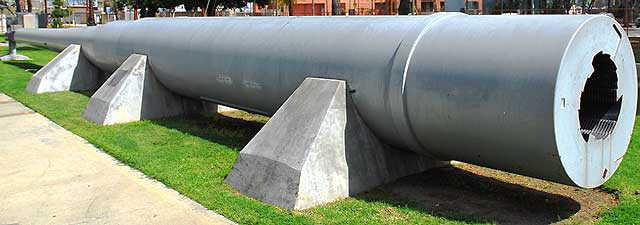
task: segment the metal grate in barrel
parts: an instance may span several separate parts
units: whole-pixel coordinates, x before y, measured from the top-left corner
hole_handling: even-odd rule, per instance
[[[618,98],[617,95],[618,88],[617,84],[618,80],[616,71],[617,69],[615,63],[610,59],[610,55],[599,52],[594,58],[592,64],[595,70],[587,80],[580,99],[579,119],[580,121],[580,131],[585,141],[589,142],[589,137],[592,136],[597,140],[607,138],[613,131],[617,122],[622,100],[622,96]]]

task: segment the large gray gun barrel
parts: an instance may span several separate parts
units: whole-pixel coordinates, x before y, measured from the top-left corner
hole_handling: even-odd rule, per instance
[[[606,181],[616,170],[628,146],[635,118],[637,91],[634,57],[626,34],[614,20],[604,16],[475,16],[454,13],[407,17],[285,17],[145,19],[133,22],[116,22],[96,27],[76,29],[24,29],[16,31],[15,37],[17,41],[59,49],[73,43],[81,45],[83,54],[96,66],[107,72],[114,71],[130,54],[147,54],[150,65],[160,82],[176,93],[193,98],[211,101],[267,115],[273,114],[307,76],[346,80],[352,90],[353,101],[365,122],[377,136],[393,147],[412,151],[441,160],[457,160],[553,181],[583,187],[595,187]]]

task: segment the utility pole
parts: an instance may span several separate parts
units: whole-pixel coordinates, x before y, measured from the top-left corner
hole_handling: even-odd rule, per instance
[[[315,0],[312,0],[312,16],[315,16]]]

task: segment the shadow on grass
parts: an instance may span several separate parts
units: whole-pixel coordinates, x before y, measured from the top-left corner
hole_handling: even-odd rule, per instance
[[[422,173],[402,178],[392,183],[381,186],[369,192],[359,194],[356,198],[369,202],[382,202],[399,207],[407,207],[426,212],[432,215],[472,223],[527,224],[549,224],[568,218],[577,213],[581,208],[580,203],[571,198],[560,195],[549,193],[475,174],[462,169],[448,166],[434,169]]]
[[[42,50],[41,48],[31,47],[33,46],[22,45],[18,45],[16,48],[17,51],[40,51]]]
[[[418,174],[402,178],[394,182],[355,196],[355,198],[370,202],[379,202],[389,204],[401,208],[410,208],[427,214],[446,218],[450,220],[474,223],[525,224],[546,224],[560,221],[570,217],[578,212],[581,208],[580,203],[571,198],[497,180],[492,178],[481,176],[465,170],[453,167],[443,167],[434,169]],[[221,115],[213,116],[178,117],[150,121],[156,124],[196,136],[212,142],[229,146],[240,151],[262,127],[263,123]]]
[[[83,95],[87,97],[91,98],[97,90],[96,88],[96,90],[92,90],[76,91],[71,91],[82,95]]]
[[[21,68],[24,70],[33,70],[30,72],[34,72],[34,73],[38,70],[42,68],[42,66],[32,63],[28,61],[6,61],[3,63],[7,64]]]
[[[259,122],[249,121],[243,119],[231,117],[220,114],[216,115],[206,116],[199,115],[184,117],[175,117],[164,119],[152,120],[152,123],[193,135],[215,143],[229,146],[241,150],[262,127],[264,124]]]

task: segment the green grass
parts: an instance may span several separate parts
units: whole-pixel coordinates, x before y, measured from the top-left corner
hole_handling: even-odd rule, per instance
[[[37,69],[44,65],[55,56],[55,52],[28,47],[20,47],[19,52],[32,58],[31,62],[3,62],[0,66],[0,92],[3,92],[85,139],[122,162],[161,182],[231,220],[244,224],[413,224],[431,224],[490,223],[479,215],[470,214],[463,211],[458,212],[438,211],[423,208],[410,200],[395,197],[383,191],[374,191],[316,208],[297,212],[274,207],[243,196],[225,183],[224,179],[231,169],[240,150],[260,128],[265,119],[258,117],[253,119],[257,122],[249,122],[226,117],[174,118],[144,121],[112,126],[98,126],[81,118],[81,113],[89,99],[88,93],[62,92],[33,95],[25,92],[25,87],[32,75],[24,69]],[[636,131],[634,137],[622,166],[611,180],[605,184],[606,188],[616,192],[620,199],[620,204],[610,210],[601,213],[602,218],[601,223],[631,223],[640,224],[640,220],[637,216],[640,209],[640,195],[635,194],[640,190],[640,179],[637,179],[640,144],[635,140],[640,140]],[[6,51],[6,47],[0,47],[0,52]]]
[[[632,140],[626,154],[621,166],[616,172],[616,173],[603,187],[616,193],[620,201],[620,204],[608,211],[601,213],[602,218],[601,223],[606,224],[640,224],[640,162],[640,131],[640,123],[636,122],[632,136]],[[637,116],[636,120],[640,119]]]
[[[19,53],[31,57],[34,61],[12,62],[3,62],[0,66],[0,90],[88,141],[122,162],[159,181],[231,220],[245,224],[320,224],[403,223],[428,223],[449,224],[482,222],[482,220],[470,215],[451,213],[427,213],[409,202],[393,200],[382,193],[374,193],[356,198],[350,198],[310,210],[297,212],[274,207],[243,196],[225,183],[224,179],[231,169],[240,150],[261,126],[258,122],[249,123],[226,117],[218,118],[172,118],[160,120],[144,121],[112,126],[98,126],[81,118],[81,114],[89,98],[86,93],[66,92],[47,93],[38,95],[28,94],[24,90],[32,74],[23,68],[40,68],[55,56],[56,52],[27,47],[19,47]],[[6,47],[0,47],[0,52],[7,51]],[[393,213],[393,217],[388,217],[389,211]]]

